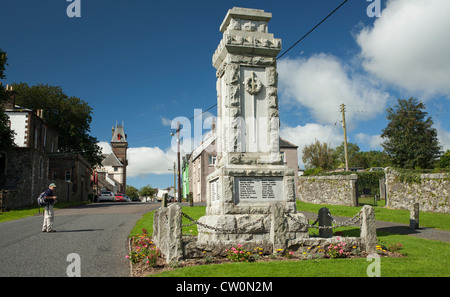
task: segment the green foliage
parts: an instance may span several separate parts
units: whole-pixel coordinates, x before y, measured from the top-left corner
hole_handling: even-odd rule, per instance
[[[92,108],[84,101],[76,97],[70,97],[65,94],[61,87],[41,84],[30,87],[27,83],[20,83],[18,84],[13,84],[14,89],[17,93],[16,98],[16,105],[36,111],[38,109],[44,109],[44,118],[47,124],[55,130],[59,135],[59,150],[62,152],[68,152],[79,153],[94,166],[101,163],[101,148],[97,145],[98,139],[89,135],[92,118]]]
[[[5,113],[3,108],[2,103],[9,99],[10,94],[6,91],[4,86],[0,82],[0,150],[6,150],[14,146],[13,133],[10,129],[8,124],[9,118]],[[0,80],[7,77],[3,74],[6,68],[7,62],[7,56],[6,52],[5,52],[0,49]]]
[[[317,140],[313,144],[305,146],[302,151],[303,154],[302,159],[307,169],[315,168],[319,168],[324,170],[328,170],[333,168],[335,162],[334,151],[333,149],[328,147],[327,143],[321,143]]]
[[[130,197],[132,199],[140,198],[139,197],[139,192],[137,188],[133,186],[127,185],[126,190],[126,195]]]
[[[230,249],[226,249],[227,254],[227,258],[235,262],[248,262],[253,260],[251,253],[246,251],[243,247],[242,245],[238,244],[237,247],[238,248],[232,247]]]
[[[387,109],[387,118],[390,122],[383,132],[381,136],[384,140],[383,147],[386,153],[392,157],[393,165],[396,167],[411,169],[418,168],[433,168],[435,160],[439,157],[441,153],[436,130],[433,126],[433,121],[425,111],[425,105],[414,98],[407,99],[409,100],[398,99],[398,104]]]
[[[151,267],[155,267],[157,263],[158,257],[162,256],[159,250],[153,243],[150,237],[147,236],[145,230],[143,230],[144,234],[142,235],[133,236],[131,239],[131,249],[130,253],[125,257],[129,260],[134,264],[136,264],[143,261],[145,265],[146,264]]]
[[[379,181],[380,179],[384,178],[385,174],[384,171],[370,171],[368,172],[356,172],[354,173],[358,176],[357,185],[357,195],[360,195],[359,196],[363,194],[364,189],[369,189],[371,194],[380,196],[380,192]]]
[[[450,150],[447,150],[445,154],[442,156],[441,157],[437,164],[438,168],[450,168]]]
[[[392,169],[398,177],[399,181],[405,183],[421,183],[422,180],[421,177],[422,174],[439,173],[449,172],[448,171],[448,170],[444,168],[442,169],[438,168],[432,169],[411,169],[396,168]]]
[[[142,187],[139,191],[139,195],[142,197],[151,197],[159,191],[155,188],[153,188],[149,185],[146,186]]]

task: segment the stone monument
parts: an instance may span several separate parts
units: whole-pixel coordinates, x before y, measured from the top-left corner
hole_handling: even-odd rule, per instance
[[[217,161],[215,171],[208,176],[206,216],[199,219],[199,243],[240,243],[251,242],[257,245],[273,241],[274,231],[273,216],[274,204],[278,212],[288,213],[293,220],[286,220],[285,236],[284,240],[307,237],[307,228],[303,225],[308,223],[304,215],[296,212],[294,171],[284,165],[279,149],[279,123],[276,57],[281,50],[281,41],[268,32],[268,23],[273,15],[262,10],[241,8],[234,8],[229,10],[220,28],[223,38],[213,56],[213,65],[217,70],[217,107],[218,111],[217,130]]]

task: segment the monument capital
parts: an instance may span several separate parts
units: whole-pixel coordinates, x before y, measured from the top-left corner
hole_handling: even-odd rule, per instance
[[[225,60],[227,54],[236,55],[252,55],[268,57],[276,57],[281,50],[281,39],[274,38],[273,34],[268,32],[268,23],[273,15],[262,10],[235,7],[229,10],[219,30],[223,33],[223,37],[216,51],[213,56],[213,66],[218,70]]]

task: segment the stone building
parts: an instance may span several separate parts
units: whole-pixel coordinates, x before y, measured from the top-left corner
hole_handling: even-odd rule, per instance
[[[285,165],[294,170],[295,175],[294,178],[295,184],[296,186],[295,195],[297,199],[298,193],[298,189],[297,191],[298,185],[298,152],[297,154],[298,148],[299,147],[286,140],[280,137],[280,143],[279,141],[280,149],[280,153],[282,154],[282,158]]]
[[[88,199],[88,195],[91,191],[90,176],[90,164],[78,154],[58,152],[58,133],[48,125],[43,117],[43,110],[39,109],[35,112],[29,109],[15,105],[15,95],[13,91],[10,100],[4,103],[5,114],[9,117],[10,128],[14,133],[14,147],[6,151],[0,152],[0,190],[2,190],[2,208],[9,209],[34,205],[39,194],[46,190],[51,182],[57,184],[56,195],[60,201],[84,201]]]
[[[216,140],[217,136],[214,130],[207,134],[204,140],[198,147],[194,149],[191,155],[189,162],[189,188],[193,195],[194,202],[206,202],[207,180],[207,176],[212,173],[215,169],[216,160],[217,156],[216,149]]]

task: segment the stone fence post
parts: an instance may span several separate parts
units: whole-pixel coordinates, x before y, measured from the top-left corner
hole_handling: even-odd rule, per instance
[[[274,254],[278,249],[286,250],[285,249],[287,245],[286,228],[286,224],[284,212],[284,207],[282,203],[272,203],[270,209],[271,216],[271,220],[270,239],[273,245],[273,250]]]
[[[410,210],[410,229],[413,230],[418,229],[419,227],[419,203],[413,203],[413,204]]]
[[[324,207],[319,210],[318,216],[319,218],[319,227],[330,227],[332,226],[332,222],[331,213],[329,209],[325,207]],[[323,229],[319,228],[319,236],[325,238],[331,238],[334,231],[330,228]]]
[[[167,263],[174,261],[179,261],[183,259],[182,240],[182,219],[181,208],[178,203],[175,203],[166,208],[167,207],[162,207],[155,211],[153,225],[153,234],[152,239],[161,252],[165,257]]]
[[[375,211],[373,207],[365,204],[361,211],[361,231],[360,236],[362,240],[363,247],[365,247],[365,251],[370,253],[376,251],[377,240],[375,216]]]

